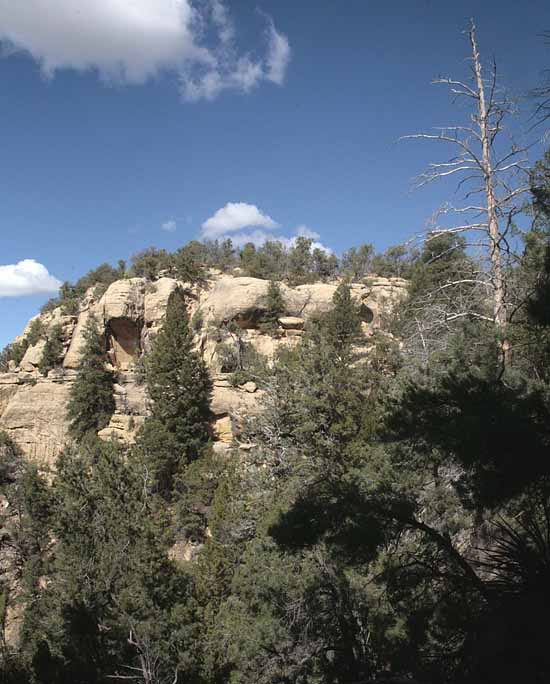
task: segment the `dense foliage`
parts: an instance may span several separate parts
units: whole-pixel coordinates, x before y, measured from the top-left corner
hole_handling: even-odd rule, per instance
[[[79,371],[71,389],[67,410],[67,415],[70,422],[69,427],[70,434],[75,440],[80,441],[90,434],[94,434],[99,430],[107,426],[115,408],[113,393],[114,376],[112,371],[106,367],[106,353],[105,342],[99,331],[98,325],[94,316],[90,315],[83,331],[84,343],[80,351],[81,355]]]
[[[180,290],[176,290],[171,296],[168,304],[163,327],[154,340],[152,348],[145,361],[145,371],[147,390],[152,403],[150,416],[146,420],[139,434],[139,447],[151,471],[156,490],[167,499],[171,498],[177,478],[188,464],[200,457],[209,441],[210,398],[211,382],[204,362],[193,349],[194,341],[188,318],[184,296]]]
[[[92,286],[97,296],[118,277],[140,277],[153,281],[166,275],[201,286],[209,269],[268,279],[267,306],[255,335],[283,335],[277,323],[286,310],[278,281],[294,286],[320,281],[338,282],[330,311],[309,318],[293,344],[282,344],[268,364],[234,322],[216,330],[217,358],[236,386],[251,380],[261,388],[261,409],[243,418],[238,440],[221,457],[212,445],[211,378],[195,343],[204,322],[196,315],[190,322],[183,288],[174,290],[162,325],[141,360],[150,411],[131,446],[98,439],[114,410],[114,374],[107,363],[104,340],[92,315],[86,324],[81,364],[67,405],[71,437],[50,473],[26,461],[11,437],[0,431],[0,649],[2,681],[12,684],[105,684],[114,680],[159,684],[397,684],[509,684],[550,682],[550,653],[547,642],[550,599],[550,152],[531,172],[530,230],[510,229],[518,253],[504,261],[505,318],[497,323],[491,275],[459,231],[434,230],[414,252],[397,245],[378,255],[369,244],[347,250],[340,260],[300,236],[290,247],[276,241],[236,249],[231,242],[190,243],[173,254],[152,247],[135,256],[129,268],[103,265],[73,285],[65,284],[58,299],[48,305],[73,316]],[[368,288],[372,274],[409,279],[408,295],[377,330],[366,324],[350,282],[361,279]],[[20,362],[29,346],[43,344],[42,374],[55,368],[62,354],[63,328],[35,320],[23,338],[0,354],[1,372]]]

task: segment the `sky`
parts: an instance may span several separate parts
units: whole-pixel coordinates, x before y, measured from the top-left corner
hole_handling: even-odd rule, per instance
[[[74,281],[104,261],[115,263],[151,245],[173,250],[192,239],[232,236],[236,243],[274,236],[290,242],[298,235],[307,235],[338,255],[350,246],[372,241],[380,251],[423,230],[436,208],[454,192],[448,183],[412,191],[412,179],[441,154],[427,143],[399,140],[400,136],[463,121],[466,112],[430,81],[440,75],[468,77],[468,43],[463,31],[474,16],[482,58],[496,57],[502,81],[528,114],[534,105],[525,94],[541,81],[543,70],[550,65],[550,49],[540,34],[550,27],[550,4],[545,0],[462,0],[315,0],[73,0],[0,0],[0,348],[12,340],[64,280]]]

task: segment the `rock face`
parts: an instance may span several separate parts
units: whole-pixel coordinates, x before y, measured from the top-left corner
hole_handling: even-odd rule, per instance
[[[237,338],[229,323],[240,327],[239,340],[270,360],[281,346],[298,344],[305,325],[312,315],[330,310],[337,283],[319,283],[292,288],[280,282],[285,310],[279,321],[280,328],[272,334],[264,334],[259,326],[267,306],[268,281],[249,277],[212,273],[206,285],[200,288],[165,277],[151,284],[142,278],[119,280],[112,284],[97,302],[91,288],[85,296],[78,316],[64,316],[59,308],[39,318],[46,328],[60,323],[63,330],[65,352],[61,367],[52,370],[45,379],[38,372],[44,342],[39,342],[28,349],[19,367],[12,365],[8,373],[0,374],[0,429],[8,432],[31,459],[50,465],[67,438],[65,407],[79,364],[84,330],[89,317],[93,314],[104,334],[109,360],[116,372],[115,400],[116,410],[108,427],[101,431],[100,437],[132,442],[147,413],[147,397],[135,374],[135,365],[161,326],[170,296],[178,286],[184,288],[196,333],[196,347],[212,372],[214,384],[211,406],[213,415],[212,432],[218,452],[226,451],[240,427],[243,417],[258,411],[262,393],[252,382],[239,387],[230,386],[229,375],[222,373],[221,347],[236,347]],[[360,306],[366,332],[382,325],[384,314],[406,295],[407,282],[397,278],[388,279],[373,277],[352,285],[352,295]]]

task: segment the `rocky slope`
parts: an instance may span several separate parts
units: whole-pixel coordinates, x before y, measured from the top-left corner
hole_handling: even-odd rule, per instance
[[[220,345],[236,345],[236,336],[227,333],[227,325],[232,322],[240,328],[242,339],[270,359],[280,346],[295,344],[302,334],[305,322],[313,314],[330,310],[337,283],[321,283],[291,287],[281,282],[280,287],[285,303],[285,315],[279,319],[279,329],[271,334],[264,333],[257,327],[266,308],[268,281],[247,277],[227,275],[211,271],[206,285],[197,287],[165,277],[152,283],[138,277],[114,282],[97,301],[94,297],[94,288],[90,289],[81,305],[78,316],[65,316],[60,308],[39,317],[47,330],[57,323],[63,327],[64,355],[61,365],[43,378],[38,371],[44,342],[29,347],[18,368],[12,363],[9,372],[0,375],[0,429],[5,430],[21,447],[27,456],[45,465],[51,464],[66,440],[67,428],[65,408],[71,385],[78,371],[83,330],[88,317],[93,313],[104,331],[110,362],[118,374],[115,388],[116,410],[109,425],[100,435],[131,441],[147,413],[147,399],[136,370],[137,361],[148,348],[162,321],[170,295],[179,284],[188,295],[189,311],[196,334],[196,345],[212,373],[214,388],[212,399],[213,427],[216,450],[224,450],[239,432],[239,425],[243,416],[258,409],[261,393],[251,381],[240,387],[233,387],[224,368]],[[406,281],[398,278],[385,279],[373,276],[351,286],[353,294],[360,306],[366,332],[370,334],[383,323],[383,316],[406,294]]]

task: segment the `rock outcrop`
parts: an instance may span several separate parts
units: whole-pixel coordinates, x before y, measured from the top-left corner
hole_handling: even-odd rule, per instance
[[[273,334],[264,333],[259,325],[267,309],[268,280],[212,273],[206,285],[199,287],[164,277],[151,284],[141,277],[115,281],[97,301],[92,287],[84,298],[78,316],[65,316],[59,308],[39,317],[46,330],[59,323],[63,328],[64,356],[60,367],[53,370],[44,379],[38,371],[44,343],[40,341],[28,349],[19,366],[12,365],[8,373],[0,374],[0,429],[5,430],[21,447],[27,456],[43,464],[50,464],[67,439],[65,408],[72,383],[79,367],[84,328],[89,317],[94,315],[104,334],[109,360],[117,375],[115,390],[116,410],[108,427],[101,431],[100,436],[131,442],[147,414],[147,397],[135,373],[137,363],[160,327],[171,293],[179,286],[185,290],[196,335],[196,346],[212,372],[214,385],[211,405],[213,416],[212,432],[218,452],[226,450],[239,430],[243,417],[257,411],[262,394],[252,382],[239,387],[232,386],[224,370],[219,347],[236,345],[235,329],[239,329],[239,340],[270,360],[281,346],[298,344],[308,319],[313,315],[330,310],[337,283],[319,283],[294,287],[280,283],[285,310],[279,321],[279,329]],[[383,324],[383,318],[406,294],[406,281],[396,278],[387,279],[374,276],[352,286],[352,295],[359,305],[366,331],[371,331]]]

